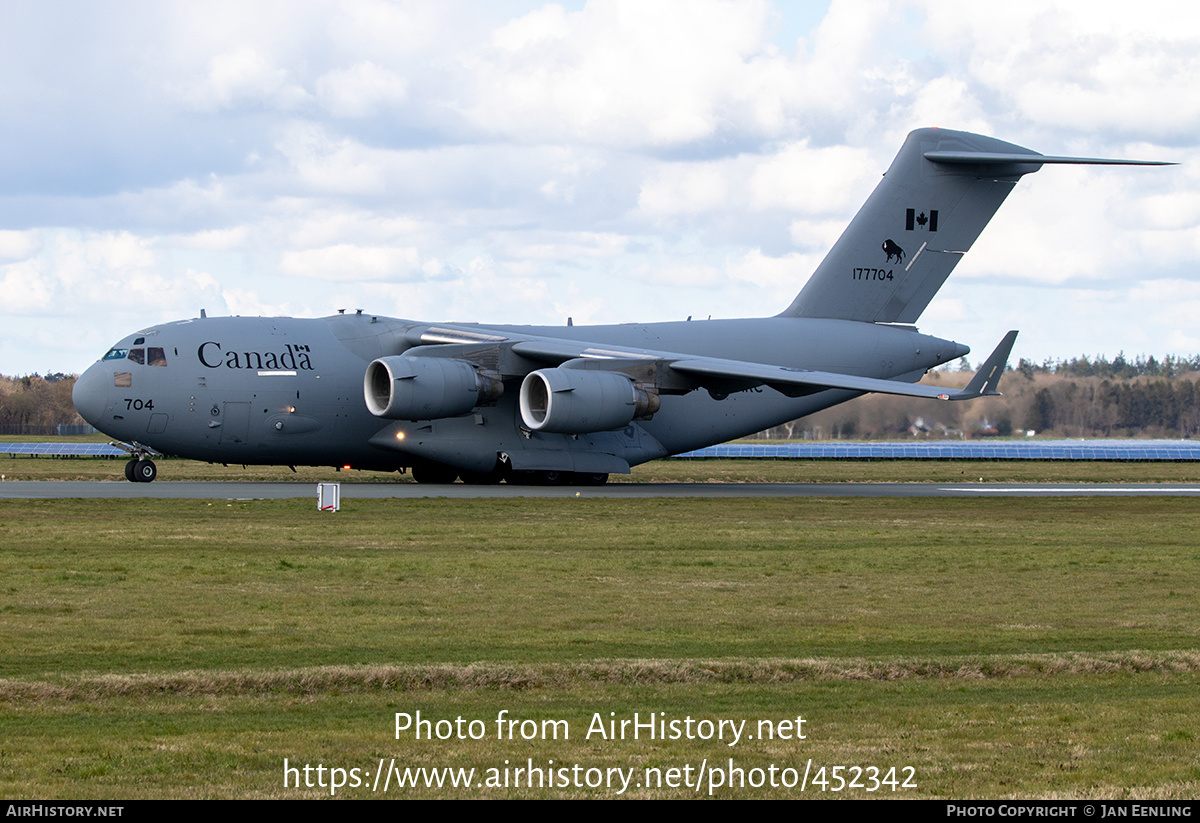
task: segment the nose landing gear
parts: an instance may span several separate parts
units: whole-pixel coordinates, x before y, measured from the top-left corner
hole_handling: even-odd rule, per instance
[[[113,442],[109,443],[128,452],[132,458],[125,466],[125,478],[131,482],[153,482],[157,476],[157,468],[150,456],[160,456],[158,453],[134,441],[129,443],[121,442]]]
[[[131,460],[126,464],[125,471],[125,475],[128,480],[132,482],[151,482],[155,480],[157,475],[157,470],[156,466],[152,460],[147,458],[143,459],[135,459]]]

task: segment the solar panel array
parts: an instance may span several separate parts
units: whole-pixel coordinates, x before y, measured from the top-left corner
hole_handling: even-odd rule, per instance
[[[776,444],[726,444],[700,449],[678,456],[684,458],[900,459],[1136,460],[1200,460],[1200,441],[1164,440],[1057,440],[1053,441],[922,441],[854,442],[844,441]]]
[[[105,443],[0,443],[0,453],[11,455],[62,456],[122,456],[128,454],[123,450]]]

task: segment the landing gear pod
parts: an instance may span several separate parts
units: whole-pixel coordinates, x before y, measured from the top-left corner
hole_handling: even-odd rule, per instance
[[[627,425],[636,417],[649,416],[659,409],[658,395],[641,389],[626,375],[613,372],[555,368],[533,371],[525,377],[520,390],[519,404],[522,421],[530,430],[556,433],[577,434],[611,430]]]
[[[390,419],[429,420],[466,414],[479,405],[494,402],[504,392],[501,381],[481,371],[472,364],[462,360],[433,357],[411,357],[400,355],[376,359],[368,365],[364,378],[364,395],[367,406],[373,415]]]

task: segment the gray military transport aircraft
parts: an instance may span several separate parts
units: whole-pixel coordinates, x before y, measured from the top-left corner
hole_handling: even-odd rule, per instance
[[[206,317],[154,325],[123,338],[76,381],[73,398],[80,415],[131,453],[125,476],[135,482],[155,480],[155,454],[234,464],[321,465],[383,471],[411,470],[418,482],[600,484],[636,464],[741,437],[872,392],[945,400],[994,395],[1017,333],[1009,331],[964,390],[915,385],[926,371],[970,352],[961,344],[920,333],[913,324],[1020,178],[1048,164],[1162,165],[1166,163],[1047,156],[985,136],[924,128],[911,133],[883,179],[789,307],[775,317],[594,326],[548,327],[415,322],[355,312],[318,319]]]

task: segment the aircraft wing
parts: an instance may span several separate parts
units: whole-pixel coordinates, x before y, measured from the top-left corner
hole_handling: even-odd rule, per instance
[[[730,380],[753,380],[790,395],[806,389],[840,389],[944,400],[964,400],[986,395],[998,395],[997,387],[1018,332],[1010,330],[965,388],[951,391],[945,388],[837,373],[799,369],[709,358],[691,358],[672,362],[668,365],[675,371],[702,377],[714,377]]]
[[[1014,330],[1007,334],[965,388],[957,390],[900,381],[710,357],[706,357],[561,339],[536,337],[507,341],[513,354],[533,360],[554,363],[566,367],[628,370],[641,364],[654,365],[674,374],[676,380],[666,381],[681,389],[706,388],[714,392],[729,393],[765,385],[789,396],[799,396],[827,389],[837,389],[933,399],[958,400],[999,394],[996,388],[1018,333]],[[423,343],[437,342],[450,345],[421,346],[412,355],[448,356],[467,341],[444,334],[435,340],[423,335]],[[499,335],[491,340],[504,340]]]

